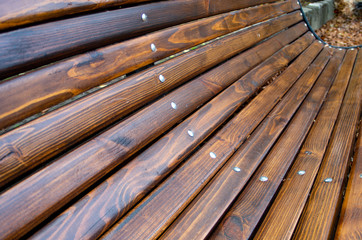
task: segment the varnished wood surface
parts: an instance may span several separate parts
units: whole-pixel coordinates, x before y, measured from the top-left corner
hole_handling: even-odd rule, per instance
[[[128,41],[95,50],[43,68],[4,82],[0,84],[0,130],[32,115],[96,86],[156,61],[201,43],[250,25],[294,10],[293,4],[289,2],[279,2],[277,3],[264,5],[215,16],[196,21],[153,33]],[[153,42],[157,48],[157,52],[152,52],[150,46]]]
[[[245,7],[252,6],[261,3],[272,2],[276,0],[242,1],[228,0],[222,4],[217,0],[203,1],[205,0],[176,0],[174,1],[163,1],[139,6],[93,14],[43,24],[0,34],[0,78],[4,78],[51,62],[57,60],[90,50],[145,33],[167,27],[193,20]],[[149,20],[144,22],[141,17],[143,13],[147,14]]]
[[[214,179],[203,190],[187,208],[182,213],[167,230],[163,236],[164,239],[188,239],[192,236],[202,239],[209,235],[213,229],[250,177],[250,182],[254,183],[253,179],[260,176],[258,173],[251,175],[280,134],[304,100],[323,67],[329,59],[329,55],[328,50],[324,50],[315,62],[322,64],[311,71],[307,71],[298,81],[295,86],[275,108],[268,117],[254,133],[255,137],[250,137],[251,140],[243,147],[233,162],[240,160],[235,166],[226,165]],[[253,192],[249,192],[248,197],[253,198],[246,201],[249,206],[243,209],[242,214],[246,214],[239,219],[246,219],[242,226],[243,232],[238,231],[233,237],[239,239],[246,238],[249,231],[253,229],[253,218],[257,217],[262,210],[257,209],[258,203],[263,202],[263,194],[260,193],[257,186],[253,186]],[[303,131],[301,124],[295,124],[295,119],[293,118],[291,125]],[[264,165],[272,155],[276,148],[273,148],[262,165]],[[306,108],[308,102],[308,97],[300,109]],[[288,159],[286,155],[279,159],[284,163]],[[288,148],[288,154],[292,155],[295,152]],[[235,167],[239,167],[241,171],[237,172],[232,169]],[[277,145],[284,137],[284,132],[276,144]],[[268,174],[270,183],[273,179],[272,174]],[[293,132],[295,134],[294,141],[299,140],[298,135]],[[280,172],[283,169],[278,169],[274,171]],[[274,158],[272,164],[277,164]],[[303,121],[303,125],[309,122]],[[250,184],[245,188],[248,189]],[[312,113],[319,109],[315,109]],[[243,195],[246,190],[241,193]]]
[[[359,120],[361,111],[361,86],[360,71],[358,76],[351,78],[340,112],[321,166],[311,192],[306,206],[298,223],[296,231],[292,238],[297,239],[329,239],[333,237],[341,205],[343,187],[345,186],[347,168],[349,164],[356,132],[356,126]],[[352,61],[350,68],[352,68],[357,51],[350,49]],[[359,53],[358,61],[360,65],[362,57]],[[328,178],[332,178],[332,182],[324,182]]]
[[[218,228],[213,234],[213,239],[226,239],[238,236],[239,239],[247,239],[251,237],[264,213],[272,200],[281,183],[286,172],[289,168],[312,124],[314,119],[317,114],[330,87],[332,83],[333,79],[318,78],[316,83],[286,129],[281,136],[258,169],[254,174],[233,205],[221,222]],[[260,181],[261,177],[267,177],[267,181]]]
[[[338,71],[335,82],[329,92],[326,101],[316,119],[316,121],[311,130],[283,184],[276,198],[258,230],[255,239],[291,239],[294,231],[306,202],[325,152],[336,120],[338,115],[349,80],[345,75],[345,70],[338,70],[343,58],[345,51],[337,51],[329,63],[321,77],[333,79]],[[348,68],[348,64],[352,64],[347,58],[342,67],[343,68]],[[297,172],[305,171],[304,175]]]
[[[235,86],[230,88],[206,105],[193,115],[178,126],[139,156],[134,159],[121,170],[87,195],[35,235],[32,239],[67,239],[82,236],[87,239],[97,237],[115,222],[143,196],[165,176],[196,146],[236,109],[247,95],[235,91]],[[210,82],[225,81],[225,79],[236,79],[255,65],[263,61],[275,52],[298,36],[293,28],[279,34],[254,48],[243,53],[202,76],[203,82]],[[186,132],[191,129],[194,133],[194,137],[189,137]],[[319,49],[314,45],[313,49]]]
[[[345,197],[343,201],[342,209],[339,220],[336,232],[335,239],[347,240],[345,239],[355,240],[362,239],[362,208],[361,210],[362,202],[362,183],[361,179],[362,167],[362,127],[360,123],[360,129],[359,133],[358,140],[356,147],[349,179],[346,192]]]
[[[31,169],[82,140],[86,137],[122,117],[146,103],[213,66],[229,58],[259,41],[278,32],[291,24],[297,23],[302,17],[298,13],[292,13],[255,26],[224,38],[184,55],[178,57],[140,73],[82,99],[20,127],[0,137],[0,187],[4,185],[26,171]],[[306,28],[301,23],[294,28],[297,33],[304,32]],[[167,80],[163,83],[158,80],[161,73]]]
[[[317,44],[313,44],[291,68],[284,73],[284,77],[277,80],[269,86],[260,94],[244,109],[237,115],[239,119],[235,119],[224,127],[190,158],[183,166],[146,198],[113,228],[104,238],[107,239],[113,239],[120,235],[130,239],[153,239],[159,236],[183,209],[197,194],[215,173],[232,154],[258,124],[269,112],[278,101],[280,97],[284,94],[297,78],[298,74],[301,74],[322,48]],[[244,78],[258,79],[257,76],[248,73]],[[209,152],[213,152],[218,156],[214,159],[210,158]],[[240,136],[233,136],[233,132],[239,132]],[[158,212],[159,206],[162,206],[163,212]],[[182,191],[176,186],[183,186]],[[143,216],[150,216],[147,221]],[[289,73],[295,74],[291,79]],[[133,226],[141,226],[136,230]],[[299,67],[298,71],[295,66]],[[241,120],[239,116],[243,116]],[[197,236],[193,236],[197,240]]]
[[[9,28],[18,27],[26,24],[30,24],[42,21],[56,18],[77,13],[99,9],[120,6],[125,4],[152,1],[150,0],[91,0],[93,1],[85,0],[51,0],[19,0],[15,1],[9,0],[2,0],[0,3],[0,30],[3,31]]]
[[[13,224],[0,229],[0,234],[7,237],[16,236],[25,233],[28,229],[33,227],[40,221],[44,219],[89,186],[157,137],[172,126],[211,98],[228,84],[226,81],[219,81],[220,85],[210,82],[204,82],[198,78],[179,88],[145,108],[59,159],[52,164],[23,181],[0,196],[0,209],[3,213],[0,217],[0,221],[7,219]],[[285,48],[278,56],[267,62],[273,67],[281,68],[307,47],[312,38],[309,34]],[[256,90],[261,84],[255,79],[250,87]],[[171,103],[177,103],[177,108],[173,110]],[[24,205],[25,198],[27,202],[31,205]],[[24,216],[29,209],[33,210]],[[240,44],[242,38],[238,38]],[[267,74],[266,71],[259,74]]]

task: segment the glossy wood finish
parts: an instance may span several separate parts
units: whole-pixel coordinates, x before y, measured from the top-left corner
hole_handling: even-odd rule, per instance
[[[338,115],[349,80],[345,75],[345,71],[342,69],[338,71],[344,56],[344,51],[337,51],[335,55],[329,63],[321,77],[333,79],[337,72],[338,74],[333,85],[328,94],[326,101],[317,117],[315,122],[293,165],[285,179],[281,188],[267,215],[263,221],[254,239],[269,239],[273,238],[280,239],[291,239],[294,231],[306,202],[325,152],[336,120]],[[341,68],[346,68],[350,63],[348,57]],[[305,171],[305,174],[297,174],[301,171]]]
[[[120,6],[125,4],[152,1],[150,0],[91,0],[93,1],[85,0],[58,0],[54,1],[46,0],[19,0],[15,1],[9,0],[4,0],[0,2],[0,31],[6,30],[6,29],[34,23],[77,13],[106,8]]]
[[[356,67],[358,73],[356,77],[352,77],[349,85],[334,129],[325,155],[308,200],[307,204],[299,221],[293,238],[298,239],[328,239],[333,237],[341,204],[343,188],[346,182],[346,174],[353,148],[353,144],[356,132],[356,126],[359,120],[361,111],[361,90],[360,67]],[[357,54],[357,50],[351,50],[352,62]],[[360,65],[362,57],[360,55],[357,61]],[[324,182],[328,178],[332,178],[332,182]]]
[[[313,44],[292,67],[286,70],[282,77],[276,80],[261,93],[244,109],[230,122],[226,125],[201,148],[182,166],[168,179],[164,182],[152,193],[146,198],[124,218],[112,228],[108,234],[103,237],[106,239],[113,239],[121,235],[127,238],[149,239],[153,239],[159,236],[194,197],[199,193],[202,188],[235,151],[257,125],[269,112],[282,96],[293,84],[293,79],[290,79],[290,73],[295,73],[294,82],[297,78],[298,74],[301,74],[321,49],[320,44]],[[232,132],[239,132],[241,136],[232,136],[235,140],[229,139]],[[214,152],[218,156],[214,159],[210,158],[210,152]],[[161,204],[164,210],[161,212],[156,211]],[[180,185],[184,186],[181,192],[177,189]],[[244,78],[250,78],[252,74],[247,74]],[[142,216],[150,216],[149,221]],[[297,63],[300,69],[296,70]],[[134,229],[136,225],[141,227]],[[202,168],[196,166],[203,166]]]
[[[101,129],[164,93],[215,65],[233,56],[243,50],[290,25],[298,22],[302,17],[297,13],[292,13],[252,27],[214,42],[187,54],[178,57],[133,76],[103,90],[82,99],[16,129],[0,137],[0,186],[3,186],[21,174],[35,167]],[[302,31],[306,29],[301,22],[295,30]],[[167,80],[163,84],[158,80],[161,73]]]
[[[240,106],[252,92],[250,88],[246,88],[244,92],[235,90],[237,85],[242,83],[249,87],[251,78],[243,78],[219,95],[150,147],[114,175],[88,194],[81,200],[66,211],[38,233],[34,235],[32,239],[67,239],[81,236],[88,239],[97,237],[115,222],[155,185],[159,182],[208,135]],[[293,28],[279,34],[267,41],[237,56],[199,78],[206,82],[215,82],[228,80],[228,82],[234,81],[255,65],[263,61],[283,46],[297,37],[298,34]],[[192,138],[186,134],[191,128],[194,133]],[[76,223],[80,222],[81,227]]]
[[[57,60],[77,54],[143,34],[149,32],[193,20],[241,8],[255,5],[261,3],[272,2],[276,0],[242,1],[228,0],[222,4],[215,0],[206,1],[202,0],[176,0],[174,1],[164,1],[128,8],[92,14],[39,25],[0,34],[0,78],[4,78],[51,62]],[[147,14],[149,20],[144,22],[141,17],[143,13]]]
[[[54,64],[15,78],[4,82],[0,84],[0,129],[7,127],[21,120],[45,109],[110,80],[116,78],[161,59],[204,42],[250,25],[295,10],[294,5],[290,2],[281,2],[254,7],[203,19],[181,25],[153,33],[134,39],[95,50]],[[157,47],[157,52],[152,52],[150,46],[153,42]],[[137,54],[134,54],[136,48]]]
[[[13,227],[8,226],[4,229],[0,228],[0,234],[9,235],[21,233],[58,209],[65,203],[72,199],[115,167],[120,164],[186,116],[230,84],[225,79],[214,82],[205,81],[201,78],[197,78],[186,84],[145,108],[59,159],[54,163],[38,172],[0,196],[0,211],[4,211],[0,219],[8,219],[12,217]],[[280,68],[284,66],[303,50],[312,39],[308,36],[298,39],[294,44],[288,47],[277,56],[271,59],[268,63]],[[253,80],[253,84],[247,87],[255,91],[264,83]],[[22,201],[17,203],[16,199],[28,199],[30,205],[24,205]],[[21,213],[28,209],[35,209],[25,217]],[[171,102],[177,104],[177,108],[173,110]],[[16,208],[19,213],[16,217],[13,212]]]
[[[361,193],[362,186],[361,182],[362,164],[362,127],[360,123],[360,129],[357,143],[353,160],[352,167],[350,175],[344,200],[343,201],[342,209],[339,220],[336,232],[335,239],[353,239],[357,240],[362,238],[362,211],[361,207],[362,191]]]
[[[323,67],[328,62],[329,56],[328,50],[326,50],[315,60],[322,65],[311,71],[307,71],[301,78],[293,89],[287,94],[282,102],[273,110],[269,116],[253,134],[255,137],[250,137],[248,143],[235,155],[236,159],[240,161],[234,166],[226,165],[214,179],[203,190],[187,208],[182,213],[167,230],[163,237],[165,239],[189,239],[190,236],[197,236],[197,238],[202,239],[209,235],[222,216],[236,197],[247,181],[251,177],[251,184],[256,176],[260,176],[260,174],[251,175],[262,160],[281,132],[292,117],[309,92]],[[245,232],[239,232],[235,235],[238,239],[247,237],[247,232],[253,229],[253,217],[257,217],[259,212],[257,209],[258,203],[263,200],[263,194],[258,193],[258,188],[254,185],[253,192],[248,194],[249,197],[257,196],[258,199],[248,202],[250,210],[254,214],[246,216],[243,216],[247,222],[242,228]],[[237,172],[232,169],[236,166],[244,171]],[[297,127],[301,125],[294,124],[295,120],[293,117],[291,125]],[[288,153],[292,155],[294,151],[292,151],[288,147]],[[286,156],[282,158],[284,163],[288,158]],[[262,165],[262,167],[271,155],[269,154],[267,158]],[[242,213],[250,212],[244,209]],[[305,108],[305,101],[301,108]],[[294,139],[298,141],[297,134]],[[273,147],[271,154],[275,151]],[[280,139],[283,139],[284,132]],[[269,173],[269,179],[272,179]],[[278,140],[277,145],[280,141],[282,140]],[[236,163],[234,158],[233,163]],[[245,169],[243,164],[246,164]]]

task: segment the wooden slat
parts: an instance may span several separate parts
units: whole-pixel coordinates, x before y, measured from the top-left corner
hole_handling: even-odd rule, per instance
[[[338,51],[327,67],[325,77],[329,78],[333,78],[338,69],[338,74],[336,77],[335,82],[328,94],[328,97],[316,119],[316,121],[311,130],[283,184],[283,185],[258,231],[255,237],[257,239],[267,239],[271,238],[284,239],[291,239],[294,231],[304,207],[326,150],[329,140],[343,100],[344,95],[348,85],[350,72],[345,70],[351,70],[351,53],[347,56],[340,70],[338,66],[341,64],[344,53],[344,51]],[[304,175],[297,174],[300,171],[305,171]]]
[[[67,239],[81,236],[88,239],[97,237],[115,222],[155,185],[159,182],[191,151],[208,135],[237,109],[255,90],[255,86],[249,85],[252,80],[257,77],[256,73],[262,76],[258,82],[259,86],[271,75],[266,72],[262,75],[263,71],[252,70],[247,78],[243,77],[222,93],[182,123],[137,157],[98,187],[88,194],[79,202],[65,212],[34,236],[34,239],[52,238],[57,239]],[[286,31],[250,50],[236,57],[208,73],[202,77],[206,82],[225,81],[231,77],[236,80],[239,74],[235,75],[239,70],[243,73],[272,54],[273,45],[290,37],[290,33]],[[277,70],[277,62],[284,62],[282,55],[284,51],[278,53],[268,61],[273,63]],[[186,134],[191,129],[194,134],[192,138]],[[81,228],[73,223],[81,222]],[[241,90],[240,86],[244,86]]]
[[[16,185],[0,196],[0,221],[7,219],[12,224],[0,229],[0,236],[10,237],[22,235],[59,208],[71,200],[133,154],[143,147],[197,108],[230,84],[221,78],[214,82],[203,81],[200,77],[179,88],[118,124],[64,156],[45,168]],[[310,35],[306,35],[284,49],[279,56],[281,64],[277,62],[274,57],[272,63],[281,68],[307,47],[311,40]],[[262,84],[255,80],[250,88],[255,90]],[[172,101],[178,105],[176,109],[171,108]]]
[[[123,236],[128,239],[153,239],[159,236],[191,200],[234,152],[250,133],[269,112],[287,90],[291,87],[298,77],[307,67],[321,49],[320,45],[315,43],[289,68],[276,80],[261,93],[244,109],[237,116],[243,116],[242,121],[234,120],[229,123],[206,144],[167,180],[163,183],[124,218],[104,237],[107,239],[116,238],[116,236]],[[228,137],[233,132],[240,132],[240,136],[234,141]],[[209,156],[210,151],[214,152],[218,158],[213,159]],[[248,74],[242,78],[249,77],[256,79],[259,77]],[[193,236],[192,239],[201,239],[197,236]],[[262,74],[262,68],[258,73]],[[143,216],[149,216],[146,220]],[[139,226],[136,230],[133,226]]]
[[[297,13],[292,13],[255,26],[198,49],[189,54],[183,55],[155,67],[109,87],[31,122],[0,137],[0,186],[3,186],[21,174],[33,168],[106,126],[124,116],[131,111],[180,84],[222,61],[227,59],[256,43],[259,39],[263,39],[300,20],[301,16]],[[299,31],[306,31],[301,22],[294,30]],[[161,84],[158,77],[161,73],[167,80]]]
[[[361,201],[362,197],[362,183],[361,179],[362,169],[362,126],[360,123],[360,128],[358,140],[356,147],[349,179],[345,196],[343,203],[342,208],[335,236],[336,239],[362,239],[362,211],[361,207],[362,205]]]
[[[277,138],[303,101],[312,87],[324,65],[327,63],[330,55],[326,48],[314,62],[321,65],[306,72],[296,84],[296,87],[291,90],[282,101],[271,113],[270,115],[254,133],[246,145],[240,149],[233,159],[233,166],[227,164],[215,178],[203,190],[187,208],[182,213],[167,230],[161,239],[188,239],[192,238],[201,239],[209,235],[212,230],[246,183],[255,169],[265,156]],[[251,202],[248,211],[254,212],[251,217],[257,216],[259,211],[255,209],[258,204],[259,200],[262,200],[262,195],[258,193],[257,200]],[[244,226],[244,231],[248,231],[252,226],[252,219],[246,222],[251,225]],[[291,125],[296,127],[303,127],[299,124],[294,124],[296,120],[292,119]],[[237,239],[245,238],[245,233],[241,233],[237,235]],[[235,167],[239,167],[241,171],[237,172],[232,169]],[[302,108],[306,108],[306,101],[309,103],[308,99],[303,103]],[[313,88],[313,92],[322,93]],[[294,151],[288,151],[290,155]],[[255,191],[259,188],[253,187]],[[312,107],[307,110],[314,110]],[[298,139],[296,134],[294,139]],[[248,196],[253,196],[250,192]],[[269,179],[272,178],[270,173]],[[297,129],[302,130],[302,128]]]
[[[106,0],[108,1],[100,0],[79,0],[75,1],[71,0],[59,0],[55,1],[45,0],[19,0],[15,1],[9,0],[2,0],[0,3],[0,30],[2,31],[11,28],[42,21],[82,12],[105,8],[114,7],[126,4],[144,2],[152,0]]]
[[[152,31],[189,21],[235,9],[217,4],[218,8],[213,11],[209,10],[208,5],[208,1],[200,0],[178,0],[153,3],[140,6],[94,14],[48,23],[0,34],[0,78],[11,76],[22,71],[25,71],[44,64],[90,50],[143,34]],[[272,2],[276,0],[266,0],[262,1],[248,1],[244,4],[235,4],[235,7],[242,5],[252,6],[258,3]],[[142,21],[141,15],[144,13],[149,17],[147,22]],[[238,2],[236,1],[228,0],[230,2]]]
[[[350,162],[350,158],[352,153],[356,127],[360,117],[361,109],[361,78],[360,67],[357,67],[358,72],[354,72],[349,85],[334,129],[326,153],[309,197],[308,201],[301,218],[298,223],[296,231],[293,238],[298,239],[329,239],[333,237],[341,204],[343,187],[345,186],[346,172]],[[362,62],[362,54],[359,54],[358,59],[355,66],[360,66]],[[348,50],[353,52],[352,60],[356,56],[357,50]],[[332,182],[324,182],[328,178],[332,178]],[[353,67],[353,60],[350,67]]]
[[[70,98],[91,88],[110,80],[128,73],[134,70],[181,51],[201,43],[253,24],[295,10],[294,5],[290,1],[264,5],[219,15],[170,28],[128,41],[103,48],[65,60],[4,82],[0,86],[0,129],[7,127],[23,119]],[[152,52],[150,46],[153,42],[158,48],[157,52]],[[133,54],[136,48],[138,54]]]

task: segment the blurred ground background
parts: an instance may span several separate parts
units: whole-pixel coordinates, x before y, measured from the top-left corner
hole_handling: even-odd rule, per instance
[[[362,45],[362,9],[357,7],[358,3],[362,6],[362,1],[358,0],[335,0],[335,18],[328,22],[319,29],[315,31],[324,41],[332,45],[337,46],[349,46]],[[313,2],[318,2],[318,0],[300,0],[303,6]]]

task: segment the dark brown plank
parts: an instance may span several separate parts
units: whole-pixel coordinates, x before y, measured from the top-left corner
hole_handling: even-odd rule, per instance
[[[0,196],[0,221],[6,220],[12,223],[3,228],[0,225],[0,236],[10,237],[15,236],[21,236],[52,213],[61,207],[114,168],[123,162],[143,147],[215,95],[231,83],[219,77],[216,82],[208,82],[199,77],[192,81],[173,91],[159,100],[138,112],[67,154],[10,189]],[[311,41],[312,36],[306,35],[287,47],[276,57],[271,60],[272,65],[280,68],[284,66],[306,48]],[[263,84],[254,79],[250,87],[255,90]],[[172,107],[174,102],[177,107]]]
[[[70,0],[53,1],[47,0],[19,0],[15,1],[9,0],[4,0],[0,2],[0,30],[2,31],[9,28],[18,27],[26,24],[30,24],[42,21],[56,18],[77,13],[99,9],[119,6],[124,4],[144,2],[152,0],[109,0],[105,1],[101,0],[78,0],[76,1]]]
[[[87,238],[96,238],[115,222],[154,186],[159,182],[208,135],[237,109],[255,90],[255,86],[250,86],[250,82],[257,77],[256,73],[262,76],[259,81],[259,86],[270,74],[261,75],[263,71],[252,70],[248,78],[243,77],[190,117],[134,159],[114,175],[88,194],[84,198],[61,215],[35,235],[33,239],[51,238],[56,239],[71,239],[78,235]],[[236,80],[240,74],[245,72],[255,65],[261,62],[282,46],[280,41],[285,41],[292,36],[288,30],[261,44],[255,48],[243,53],[204,75],[202,79],[206,82],[224,81],[231,78]],[[270,60],[277,68],[277,61],[284,62],[280,52]],[[193,137],[187,135],[188,129],[193,131]],[[239,86],[244,86],[242,91]],[[74,223],[80,223],[80,227]],[[316,52],[318,47],[314,46]]]
[[[147,4],[140,6],[104,12],[48,23],[0,34],[0,78],[4,78],[51,62],[57,60],[117,42],[149,32],[178,24],[224,12],[232,9],[221,6],[213,11],[208,10],[208,1],[200,0],[176,0],[174,1],[164,1]],[[242,5],[251,6],[260,3],[271,2],[276,0],[262,0],[258,1],[248,1],[244,4],[235,4],[235,7]],[[144,13],[148,15],[148,21],[143,21],[141,16]],[[238,1],[227,0],[231,2],[236,2]]]
[[[213,234],[212,239],[227,239],[232,236],[237,236],[241,239],[247,239],[251,237],[268,206],[278,188],[281,183],[286,172],[290,166],[311,126],[313,122],[333,80],[320,77],[302,105],[284,132],[248,183],[222,221],[218,228]]]
[[[356,132],[356,126],[359,120],[361,111],[361,85],[360,70],[358,74],[353,77],[350,82],[334,129],[325,155],[311,192],[307,204],[299,221],[293,238],[300,239],[329,239],[333,237],[341,205],[343,187],[345,186],[347,174],[347,169],[350,163],[350,159],[353,149],[353,145]],[[356,50],[349,50],[352,54],[352,63],[350,66],[351,69],[357,52]],[[361,65],[362,57],[360,53],[357,64]],[[330,183],[325,181],[329,178],[333,179]],[[361,69],[359,66],[355,69]]]
[[[198,239],[202,239],[209,235],[215,226],[237,196],[240,191],[245,185],[247,180],[251,177],[251,183],[258,174],[251,176],[268,151],[281,133],[296,111],[298,110],[297,115],[301,111],[297,109],[303,103],[302,109],[307,107],[310,100],[316,100],[308,98],[303,102],[312,87],[323,67],[328,61],[329,57],[329,53],[326,48],[314,62],[318,64],[313,70],[309,70],[300,78],[295,87],[285,97],[279,105],[272,111],[270,115],[255,132],[248,143],[241,149],[234,159],[232,166],[227,164],[216,177],[212,180],[186,209],[182,213],[167,230],[162,237],[164,239],[188,239],[193,238]],[[248,216],[244,216],[249,224],[253,224],[252,218],[258,216],[258,212],[255,208],[262,199],[263,194],[258,194],[256,199],[250,203],[249,209],[242,211],[243,214],[248,212]],[[290,125],[299,130],[303,130],[301,124],[297,124],[292,118]],[[244,233],[238,233],[237,239],[245,238]],[[240,172],[234,171],[233,167],[240,167]],[[251,226],[244,226],[244,231],[248,231]],[[285,131],[276,144],[277,145],[285,135]],[[314,87],[312,91],[321,95],[321,91],[316,91]],[[293,152],[288,147],[288,153],[293,155]],[[300,119],[301,122],[305,124],[305,119]],[[269,161],[265,160],[262,166]],[[294,139],[298,139],[297,133]],[[272,174],[268,174],[270,180]],[[254,186],[254,192],[258,189]],[[278,158],[286,160],[287,156],[284,158]],[[249,216],[250,211],[254,213]],[[307,110],[314,110],[312,107]],[[252,194],[249,191],[249,198]],[[270,152],[274,152],[275,147]],[[295,132],[291,132],[294,136]],[[246,188],[248,189],[249,183]]]
[[[168,179],[159,186],[154,192],[149,195],[134,209],[124,218],[112,228],[111,232],[104,236],[107,240],[116,236],[123,236],[128,239],[153,239],[159,236],[191,200],[202,188],[225,162],[234,152],[250,133],[278,102],[285,92],[291,87],[298,77],[307,67],[321,49],[320,44],[313,44],[302,56],[276,80],[254,99],[238,116],[243,116],[243,121],[233,120],[222,129],[180,168]],[[228,137],[231,133],[239,131],[242,136],[238,137],[236,141],[233,141]],[[214,152],[218,156],[214,159],[210,158],[210,152]],[[192,239],[201,239],[197,236],[193,236]],[[149,216],[148,221],[142,216]],[[248,73],[245,77],[252,77]],[[260,69],[259,73],[262,74],[262,69]],[[258,78],[256,75],[251,78]],[[227,138],[229,141],[222,141]],[[133,227],[137,225],[136,229]]]
[[[103,48],[65,60],[4,82],[0,86],[0,130],[45,109],[110,80],[123,75],[161,59],[201,43],[253,24],[295,10],[294,5],[290,1],[264,5],[233,12],[233,14],[227,13],[181,25],[157,32],[128,41]],[[157,52],[152,52],[150,46],[153,42],[157,48]]]
[[[345,71],[343,68],[348,68],[348,64],[352,64],[347,58],[337,76],[335,82],[328,94],[326,101],[316,119],[316,121],[311,130],[284,182],[276,198],[258,230],[255,239],[268,239],[272,238],[281,239],[291,239],[294,231],[306,202],[325,152],[331,134],[341,106],[345,92],[348,86],[349,78],[344,75]],[[324,77],[333,79],[336,74],[343,59],[344,51],[337,51],[337,52],[326,68]]]
[[[300,20],[301,16],[297,13],[292,13],[261,24],[229,36],[184,55],[178,57],[133,76],[125,80],[55,111],[1,136],[0,137],[0,187],[4,185],[18,176],[54,156],[115,121],[167,91],[225,60],[265,38]],[[305,26],[301,23],[293,30],[300,31],[305,31]],[[163,83],[158,80],[161,73],[167,80]]]
[[[361,201],[362,197],[361,195],[362,183],[361,179],[362,169],[362,127],[360,123],[360,128],[359,135],[351,170],[346,192],[345,197],[343,201],[342,209],[339,220],[336,232],[335,238],[338,239],[356,239],[354,240],[362,239],[362,216]]]

